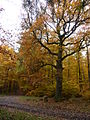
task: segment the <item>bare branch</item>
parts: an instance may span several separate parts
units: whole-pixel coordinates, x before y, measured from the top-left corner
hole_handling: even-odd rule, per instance
[[[45,63],[39,67],[51,66],[56,69],[56,66],[52,64],[48,63]]]
[[[42,38],[42,32],[41,34],[41,38],[37,38],[35,31],[33,31],[34,36],[37,41],[38,41],[40,45],[48,51],[48,53],[53,55],[58,56],[58,54],[51,51],[48,47],[43,44],[41,40]]]
[[[85,47],[90,46],[90,43],[84,46],[82,46],[83,41],[82,40],[79,47],[77,47],[79,48],[70,53],[66,55],[62,58],[62,61],[66,58],[76,53],[77,52],[82,51],[80,50],[87,48]],[[90,41],[89,40],[89,42],[90,42]]]

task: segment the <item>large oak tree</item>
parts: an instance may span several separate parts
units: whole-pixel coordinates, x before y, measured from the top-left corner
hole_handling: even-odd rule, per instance
[[[86,46],[84,38],[84,34],[80,36],[76,32],[82,30],[82,26],[90,22],[90,13],[89,15],[90,9],[90,1],[88,0],[49,0],[41,2],[38,0],[24,0],[24,7],[27,13],[27,19],[25,19],[26,27],[27,28],[30,35],[31,37],[33,34],[34,39],[46,50],[48,55],[51,55],[56,57],[56,61],[52,64],[48,60],[48,63],[42,63],[41,67],[44,66],[49,65],[55,68],[56,70],[56,98],[58,98],[58,99],[62,97],[62,90],[63,72],[63,61],[68,57],[85,48]],[[88,44],[89,46],[89,41]],[[53,50],[52,48],[53,46]]]

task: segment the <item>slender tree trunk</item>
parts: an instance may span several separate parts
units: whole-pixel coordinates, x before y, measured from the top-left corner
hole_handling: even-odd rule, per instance
[[[60,48],[58,54],[57,66],[56,75],[56,99],[60,99],[62,96],[62,83],[63,77],[63,73],[62,60],[62,48]]]
[[[87,47],[87,58],[88,70],[88,75],[89,85],[89,89],[90,87],[90,65],[89,54],[88,45]],[[86,44],[87,46],[87,41]]]
[[[53,70],[53,66],[51,66],[51,73],[52,85],[53,83],[53,75],[54,71]],[[52,65],[53,63],[53,55],[52,57]]]
[[[78,70],[79,82],[80,92],[82,92],[82,77],[80,65],[80,53],[78,51],[77,55],[78,53]]]
[[[69,57],[67,62],[68,62],[67,74],[67,81],[70,81],[70,60]]]
[[[70,60],[68,56],[68,60],[67,63],[68,61],[68,66],[67,75],[67,79],[69,82],[70,78]],[[69,47],[69,55],[70,53],[70,45]]]
[[[13,93],[12,92],[11,85],[12,87],[12,81],[11,80],[9,81],[8,90],[9,94]]]
[[[48,79],[50,79],[50,67],[48,67],[48,74],[47,72],[48,76]]]
[[[85,75],[83,66],[83,62],[81,60],[81,66],[83,78],[84,82],[85,80]]]

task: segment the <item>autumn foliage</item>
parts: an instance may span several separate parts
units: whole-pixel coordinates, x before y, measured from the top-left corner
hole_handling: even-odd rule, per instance
[[[66,96],[69,97],[73,97],[71,96],[77,97],[81,96],[87,91],[90,89],[90,53],[89,44],[90,46],[90,13],[89,15],[90,9],[90,2],[87,0],[86,1],[82,0],[50,0],[44,3],[40,4],[38,0],[36,4],[35,5],[35,1],[27,2],[29,1],[24,1],[24,7],[27,11],[27,17],[24,22],[23,24],[24,28],[20,42],[20,48],[17,54],[16,52],[15,54],[14,50],[6,46],[1,46],[0,49],[1,53],[0,55],[1,57],[0,62],[1,60],[0,74],[2,79],[0,84],[1,88],[0,87],[1,93],[8,85],[8,93],[13,93],[16,88],[18,88],[18,94],[21,94],[33,96],[42,96],[46,95],[50,97],[51,97],[55,96],[58,100],[59,99]]]

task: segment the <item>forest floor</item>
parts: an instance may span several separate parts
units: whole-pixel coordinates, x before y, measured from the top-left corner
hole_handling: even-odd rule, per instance
[[[30,97],[20,96],[0,96],[0,107],[8,108],[8,110],[18,110],[22,112],[27,112],[34,115],[39,116],[46,118],[49,117],[54,120],[90,120],[90,100],[85,100],[81,98],[73,98],[68,100],[64,100],[60,102],[56,102],[52,99],[51,98],[47,101],[49,102],[45,102],[41,99],[43,98]]]

